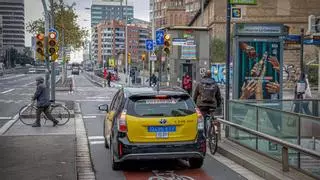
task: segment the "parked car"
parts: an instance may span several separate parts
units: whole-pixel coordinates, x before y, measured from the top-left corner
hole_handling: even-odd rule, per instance
[[[106,111],[106,116],[103,129],[106,148],[110,148],[112,169],[119,170],[124,162],[128,160],[174,159],[188,159],[191,168],[200,168],[203,164],[206,152],[206,142],[204,134],[204,121],[200,111],[196,107],[192,99],[184,90],[175,88],[161,87],[159,91],[155,88],[120,88],[113,98],[110,107],[106,104],[99,106],[99,110]]]

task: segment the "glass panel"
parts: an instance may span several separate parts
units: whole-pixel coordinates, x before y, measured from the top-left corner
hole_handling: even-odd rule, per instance
[[[317,118],[301,117],[301,146],[305,148],[320,152],[320,122],[319,118]],[[301,155],[300,164],[301,169],[305,170],[319,177],[320,177],[320,160],[309,156],[303,155]]]
[[[231,122],[247,127],[251,129],[256,130],[257,118],[256,114],[257,112],[257,107],[250,105],[237,102],[231,102],[229,103],[230,105],[229,107],[230,111],[229,118]]]
[[[300,160],[300,168],[310,173],[319,178],[320,178],[320,160],[313,157],[302,154],[301,153]],[[319,144],[317,146],[319,150]],[[319,143],[319,139],[318,142]]]
[[[251,129],[256,130],[256,118],[257,108],[251,105],[244,104],[236,102],[231,102],[229,103],[230,111],[229,118],[231,122],[247,127]],[[256,137],[254,136],[234,128],[230,128],[230,138],[231,138],[238,142],[251,148],[256,149]]]
[[[256,149],[256,145],[257,139],[255,136],[242,131],[232,127],[230,127],[230,134],[229,138],[230,138],[245,146],[247,146],[253,149]]]
[[[258,109],[258,131],[264,133],[277,137],[284,140],[292,142],[293,139],[296,145],[297,143],[298,135],[299,117],[298,115],[269,109],[265,109],[260,107]]]

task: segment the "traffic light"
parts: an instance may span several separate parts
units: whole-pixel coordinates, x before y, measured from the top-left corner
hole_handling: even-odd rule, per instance
[[[131,54],[132,53],[128,52],[128,64],[131,64]]]
[[[168,56],[170,53],[171,39],[170,34],[165,34],[164,37],[164,51]]]
[[[48,50],[50,57],[51,55],[51,60],[56,60],[57,55],[58,51],[58,44],[56,38],[56,34],[55,32],[51,32],[49,33],[48,42]]]
[[[41,60],[44,60],[44,54],[45,56],[44,47],[44,41],[45,37],[44,34],[40,33],[42,34],[37,34],[36,39],[36,50],[37,58]]]
[[[140,56],[142,56],[142,61],[145,61],[146,57],[146,54],[144,53]]]

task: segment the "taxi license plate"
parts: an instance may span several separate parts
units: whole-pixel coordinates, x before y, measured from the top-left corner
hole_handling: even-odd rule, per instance
[[[169,133],[167,132],[156,132],[156,138],[168,138]]]

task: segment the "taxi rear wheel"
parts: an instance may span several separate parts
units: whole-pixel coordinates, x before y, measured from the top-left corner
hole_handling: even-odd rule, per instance
[[[115,162],[114,159],[114,151],[112,145],[112,143],[110,143],[110,154],[111,156],[110,159],[111,157],[112,169],[116,171],[118,170],[121,170],[121,163],[119,162]]]
[[[202,158],[190,158],[189,161],[190,168],[193,169],[201,168],[201,167],[203,164],[204,159]]]

